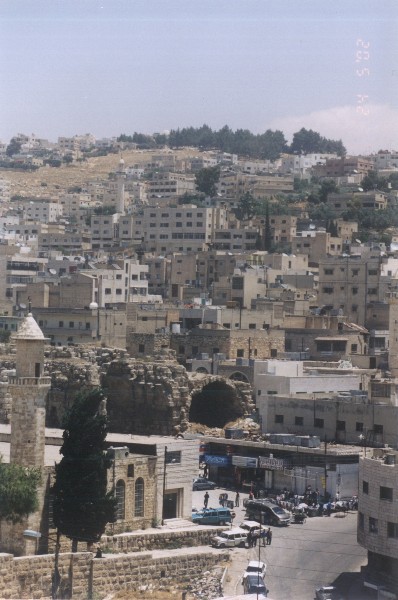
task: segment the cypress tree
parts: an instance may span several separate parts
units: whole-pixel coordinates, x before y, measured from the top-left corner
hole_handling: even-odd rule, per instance
[[[56,476],[53,491],[54,498],[53,513],[54,523],[60,533],[72,539],[72,549],[76,550],[78,541],[95,542],[99,540],[105,529],[107,523],[114,521],[116,502],[112,491],[107,492],[107,471],[111,465],[111,460],[106,454],[107,417],[104,407],[104,396],[100,388],[79,394],[67,415],[64,423],[63,444],[61,449],[62,459],[56,466]]]

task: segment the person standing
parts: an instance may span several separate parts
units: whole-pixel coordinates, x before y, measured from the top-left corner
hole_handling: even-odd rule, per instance
[[[235,502],[235,507],[239,507],[240,505],[240,496],[239,491],[236,491]]]
[[[266,537],[267,545],[271,545],[272,537],[272,535],[271,528],[269,527],[266,533]]]
[[[206,492],[204,496],[204,508],[207,508],[209,499],[209,495],[207,491]]]
[[[260,539],[260,543],[262,540],[262,546],[264,546],[266,545],[267,537],[267,533],[265,529],[261,529]]]
[[[248,548],[252,548],[253,544],[253,539],[252,532],[249,530],[247,537]]]

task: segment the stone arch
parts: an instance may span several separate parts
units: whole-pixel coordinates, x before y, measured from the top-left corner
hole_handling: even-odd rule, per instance
[[[204,374],[209,374],[209,372],[206,368],[202,366],[203,367],[198,367],[195,372],[197,373]]]
[[[249,379],[248,378],[245,374],[240,371],[235,371],[230,375],[229,379],[233,381],[241,381],[247,383],[249,383]]]
[[[239,389],[231,382],[222,378],[213,377],[209,377],[204,379],[202,386],[192,391],[191,402],[189,412],[189,421],[199,423],[211,427],[223,427],[228,423],[244,415],[247,410],[246,402],[247,398],[241,394]]]

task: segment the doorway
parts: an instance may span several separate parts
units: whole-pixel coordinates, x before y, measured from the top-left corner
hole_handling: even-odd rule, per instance
[[[163,501],[163,519],[172,519],[177,517],[178,494],[176,491],[171,493],[165,493]]]

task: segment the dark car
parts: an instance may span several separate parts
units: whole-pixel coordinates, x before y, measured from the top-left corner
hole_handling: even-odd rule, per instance
[[[193,479],[193,485],[192,487],[193,491],[198,490],[208,490],[206,489],[212,490],[216,488],[216,483],[209,480],[205,478],[200,477],[198,478]]]
[[[244,595],[249,594],[257,594],[257,598],[267,598],[268,590],[263,579],[259,573],[256,574],[250,574],[245,577],[242,582]]]

